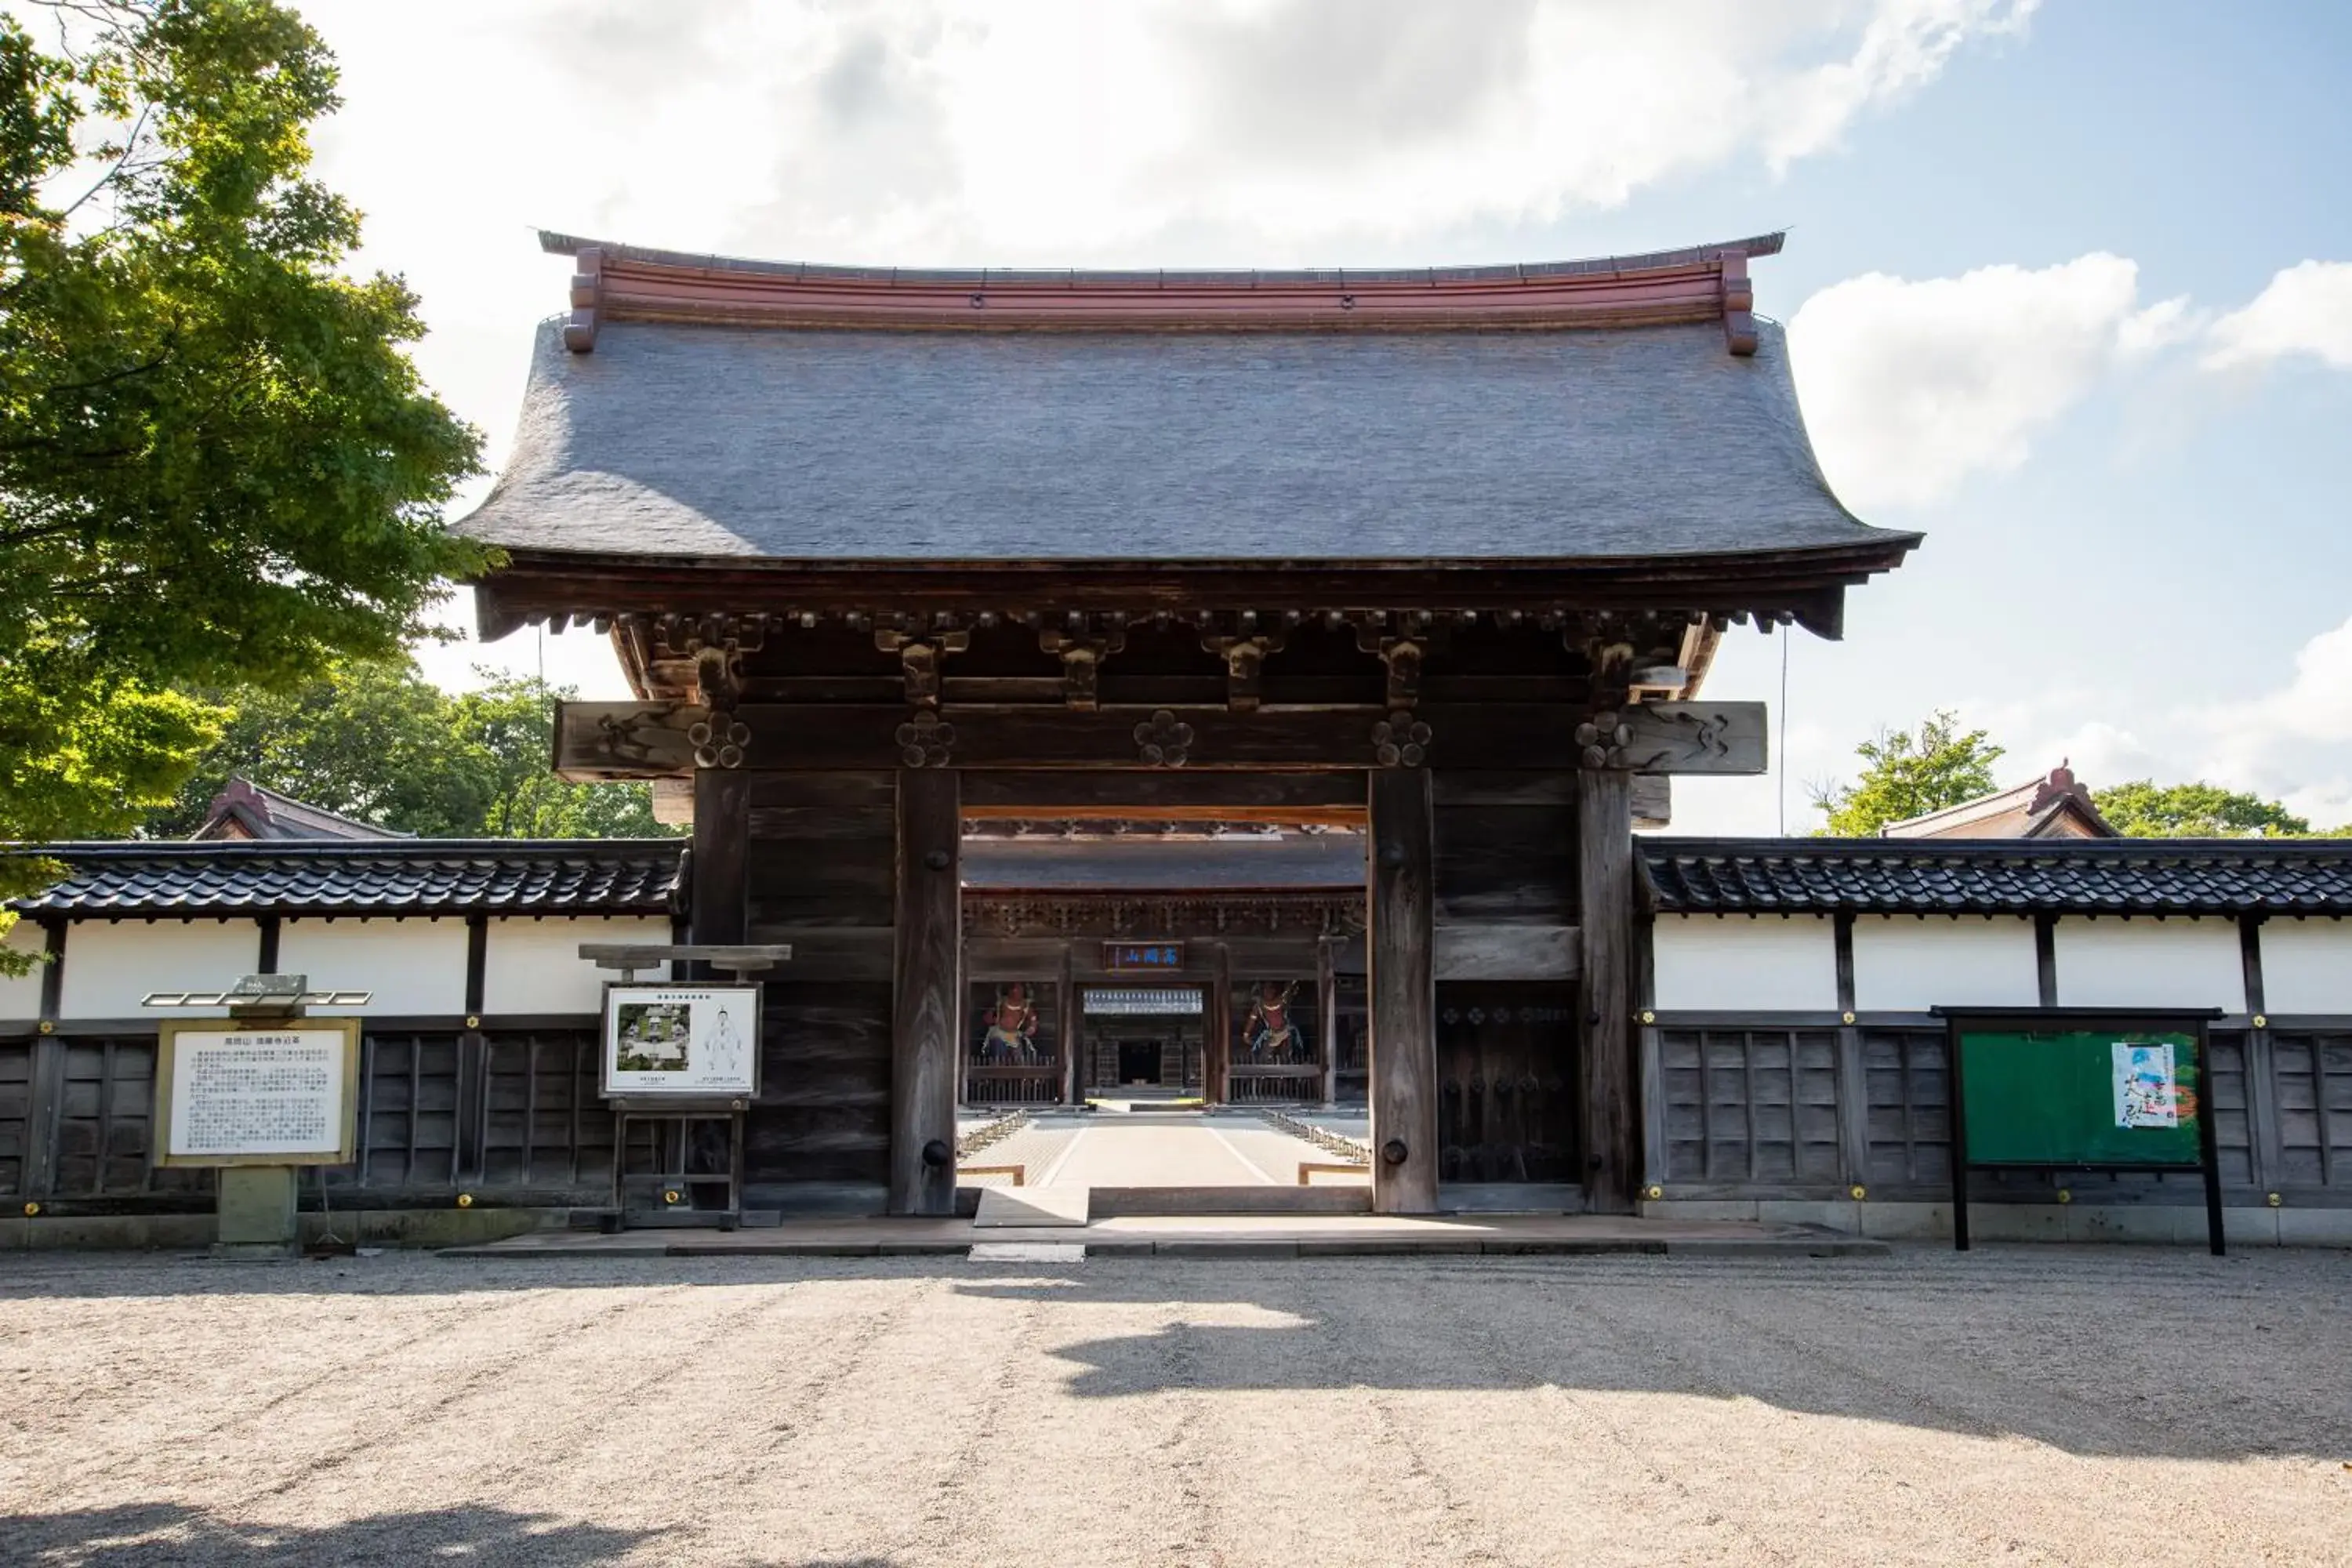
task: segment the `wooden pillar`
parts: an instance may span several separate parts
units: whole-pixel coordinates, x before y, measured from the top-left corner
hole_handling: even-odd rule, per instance
[[[961,951],[959,850],[961,837],[959,774],[948,769],[903,769],[898,774],[897,825],[898,837],[889,1209],[892,1214],[949,1215],[954,1208],[958,995]]]
[[[1617,769],[1584,768],[1576,776],[1580,928],[1582,949],[1579,999],[1585,1024],[1582,1079],[1586,1204],[1590,1213],[1631,1213],[1633,1184],[1640,1166],[1639,1129],[1632,1034],[1632,935],[1634,897],[1630,773]]]
[[[695,818],[692,830],[690,909],[692,940],[695,944],[742,944],[746,940],[749,906],[749,819],[751,776],[739,769],[704,768],[695,774]]]
[[[1434,1028],[1433,816],[1430,773],[1422,768],[1381,768],[1370,773],[1369,898],[1370,1091],[1374,1209],[1382,1213],[1430,1213],[1437,1210],[1438,1135]]]
[[[1832,916],[1836,991],[1842,1023],[1837,1034],[1835,1082],[1837,1098],[1841,1173],[1850,1190],[1859,1186],[1866,1192],[1870,1179],[1866,1067],[1860,1028],[1852,1020],[1857,1016],[1853,941],[1854,915],[1843,910]]]
[[[2242,915],[2240,924],[2242,963],[2250,1025],[2243,1045],[2244,1103],[2249,1133],[2250,1184],[2265,1192],[2275,1189],[2284,1171],[2284,1153],[2277,1099],[2273,1044],[2267,1018],[2267,1005],[2261,949],[2262,914]]]
[[[1212,1105],[1224,1102],[1229,1097],[1232,1015],[1232,983],[1229,951],[1224,943],[1214,943],[1207,1008],[1204,1015],[1203,1050],[1203,1100]]]
[[[1083,1037],[1078,1011],[1078,997],[1074,977],[1074,960],[1069,947],[1066,944],[1057,982],[1057,1015],[1059,1021],[1059,1047],[1062,1054],[1065,1103],[1073,1107],[1084,1104],[1087,1087],[1086,1071],[1079,1057]]]
[[[1336,942],[1334,938],[1323,937],[1317,942],[1317,1020],[1322,1072],[1320,1102],[1328,1108],[1335,1104],[1338,1047]]]

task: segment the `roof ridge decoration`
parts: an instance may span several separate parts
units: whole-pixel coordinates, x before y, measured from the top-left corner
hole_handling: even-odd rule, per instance
[[[625,320],[801,328],[984,331],[1396,331],[1592,329],[1719,321],[1728,353],[1751,356],[1759,346],[1748,260],[1780,251],[1783,232],[1675,250],[1549,263],[1392,269],[1202,270],[924,269],[785,263],[645,248],[541,231],[541,248],[575,258],[563,343],[574,353],[593,353],[603,322]]]

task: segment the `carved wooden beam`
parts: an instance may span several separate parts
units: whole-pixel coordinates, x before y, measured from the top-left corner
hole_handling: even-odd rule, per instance
[[[1118,708],[1092,713],[1043,706],[957,707],[950,723],[931,710],[863,704],[751,704],[726,715],[671,703],[564,703],[560,710],[556,764],[562,776],[585,779],[645,778],[684,773],[697,765],[695,727],[711,724],[709,746],[737,746],[740,766],[766,770],[890,769],[919,766],[995,770],[1127,769],[1362,771],[1401,766],[1478,767],[1506,756],[1526,770],[1604,767],[1654,773],[1755,773],[1766,768],[1764,705],[1758,703],[1661,703],[1610,713],[1605,728],[1566,721],[1557,703],[1465,704],[1388,711],[1364,707],[1265,710],[1244,714],[1223,707]]]
[[[1644,704],[1619,711],[1601,710],[1574,731],[1583,768],[1629,770],[1638,773],[1759,774],[1768,771],[1767,710],[1762,702],[1675,702]]]

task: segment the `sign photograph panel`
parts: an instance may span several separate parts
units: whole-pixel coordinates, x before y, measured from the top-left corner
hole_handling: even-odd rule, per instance
[[[756,985],[700,985],[614,984],[605,988],[603,1037],[603,1092],[608,1096],[657,1096],[744,1097],[758,1093],[760,988]]]
[[[353,1157],[359,1025],[357,1020],[299,1018],[263,1026],[242,1027],[211,1021],[169,1020],[161,1025],[157,1077],[159,1165],[342,1164]]]

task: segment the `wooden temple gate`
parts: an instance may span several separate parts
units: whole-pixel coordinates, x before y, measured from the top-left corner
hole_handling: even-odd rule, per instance
[[[1600,262],[1381,274],[974,274],[818,268],[637,250],[544,237],[575,261],[572,318],[542,332],[514,459],[466,531],[505,552],[475,590],[486,637],[533,624],[610,634],[641,701],[565,705],[553,762],[569,779],[652,779],[673,808],[691,809],[691,940],[792,943],[793,966],[767,983],[765,1090],[749,1122],[752,1181],[881,1184],[893,1213],[952,1212],[956,1111],[971,1018],[976,952],[1021,932],[966,940],[963,857],[974,823],[1004,816],[1347,826],[1362,845],[1361,931],[1314,930],[1318,1013],[1360,952],[1377,1208],[1433,1211],[1442,1179],[1575,1182],[1592,1210],[1630,1210],[1642,1158],[1633,1032],[1636,801],[1678,773],[1753,773],[1765,765],[1762,705],[1693,701],[1723,631],[1737,619],[1837,635],[1844,588],[1895,563],[1916,540],[1860,525],[1829,496],[1804,441],[1777,328],[1752,316],[1746,266],[1780,237]],[[1206,1087],[1221,1099],[1267,1091],[1233,1060],[1225,1007],[1255,963],[1239,937],[1209,946]],[[1065,1029],[1076,977],[1060,959],[1025,977],[1054,984]]]

